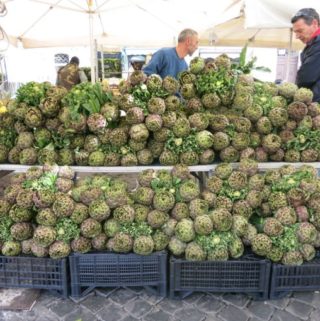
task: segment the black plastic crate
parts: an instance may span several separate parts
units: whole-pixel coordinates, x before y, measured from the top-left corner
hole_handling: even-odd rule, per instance
[[[232,293],[239,292],[249,294],[256,299],[264,300],[268,297],[268,293],[270,274],[270,270],[271,264],[269,260],[261,259],[251,254],[247,254],[241,258],[225,261],[188,261],[184,259],[178,259],[171,256],[170,263],[170,298],[177,299],[181,299],[186,297],[194,292],[227,292]]]
[[[299,266],[288,266],[280,264],[273,263],[272,266],[269,297],[271,299],[276,299],[281,298],[292,292],[297,291],[313,291],[320,290],[320,252],[318,251],[316,256],[311,262],[306,262]]]
[[[161,251],[145,256],[135,254],[99,253],[92,253],[82,254],[74,253],[69,258],[71,274],[71,297],[80,297],[86,295],[95,288],[100,287],[109,287],[113,288],[120,287],[140,286],[145,288],[154,294],[165,297],[167,289],[167,252]]]
[[[68,297],[67,269],[67,258],[55,260],[50,258],[43,258],[24,256],[9,257],[5,256],[0,256],[0,287],[9,288],[29,288],[49,290],[55,292],[63,297]]]

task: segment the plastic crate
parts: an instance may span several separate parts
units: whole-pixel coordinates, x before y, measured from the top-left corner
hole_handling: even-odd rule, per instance
[[[74,253],[69,257],[71,274],[71,297],[78,297],[84,296],[97,287],[109,287],[113,288],[118,287],[141,286],[155,294],[161,296],[165,296],[167,289],[167,252],[161,251],[145,256],[135,254],[97,253],[92,253],[82,254]]]
[[[24,256],[9,257],[5,256],[0,256],[0,287],[9,288],[29,288],[50,290],[64,297],[68,297],[67,268],[67,258],[55,260],[50,258],[43,258]]]
[[[320,252],[318,251],[316,256],[311,262],[306,262],[299,266],[288,266],[280,264],[273,263],[272,266],[271,279],[270,286],[269,299],[276,299],[281,298],[292,292],[297,291],[311,291],[320,290]]]
[[[170,263],[170,298],[175,299],[182,299],[195,292],[227,292],[234,293],[236,292],[247,293],[258,300],[263,300],[268,297],[268,293],[270,274],[270,270],[271,264],[269,260],[261,259],[251,254],[247,254],[241,258],[225,261],[188,261],[184,259],[178,259],[171,256]]]

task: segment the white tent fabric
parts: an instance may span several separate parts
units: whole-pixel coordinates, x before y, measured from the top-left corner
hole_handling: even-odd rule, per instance
[[[275,28],[291,28],[291,24],[290,21],[292,17],[299,9],[304,8],[313,8],[320,13],[320,0],[292,0],[288,1],[280,0],[245,0],[245,28],[262,28],[266,29]]]
[[[251,47],[280,48],[289,48],[290,44],[290,29],[277,29],[245,28],[245,18],[241,16],[218,25],[215,27],[206,31],[205,33],[201,35],[202,39],[212,36],[212,44],[219,46],[236,46],[243,47],[247,42]],[[304,45],[299,41],[293,38],[291,49],[298,50],[302,49]]]
[[[291,29],[291,17],[300,9],[304,7],[313,7],[320,13],[320,0],[306,0],[302,1],[298,0],[245,0],[242,14],[223,23],[212,27],[206,30],[201,36],[202,39],[211,39],[211,44],[219,46],[243,46],[248,42],[250,46],[255,47],[290,48],[294,50],[302,49],[305,46],[298,40],[291,38],[290,27]],[[292,44],[289,43],[292,40]]]
[[[182,0],[68,0],[4,0],[8,12],[5,17],[0,18],[0,24],[9,36],[12,43],[22,42],[24,48],[83,45],[88,44],[90,32],[89,25],[89,17],[93,17],[93,35],[99,44],[112,47],[152,47],[170,46],[176,43],[176,37],[181,30],[188,27],[199,31],[204,30],[213,24],[220,23],[238,15],[241,7],[242,0],[226,0],[222,1],[198,0],[194,2]]]

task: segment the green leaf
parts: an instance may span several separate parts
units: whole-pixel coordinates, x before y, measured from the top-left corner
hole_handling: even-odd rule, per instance
[[[244,67],[246,64],[246,57],[248,44],[247,42],[243,48],[242,48],[239,59],[239,65],[240,67]]]

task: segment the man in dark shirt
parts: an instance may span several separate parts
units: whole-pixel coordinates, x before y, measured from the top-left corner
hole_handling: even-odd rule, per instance
[[[293,27],[293,31],[296,35],[296,38],[303,42],[306,46],[301,54],[301,65],[298,71],[296,82],[299,87],[303,87],[311,89],[313,93],[313,101],[320,102],[320,38],[319,15],[314,8],[303,8],[296,13],[291,20]]]
[[[63,67],[58,70],[56,85],[61,86],[69,90],[75,85],[80,83],[83,82],[87,81],[86,77],[83,72],[83,71],[79,69],[79,58],[77,57],[72,57],[69,63]]]
[[[158,74],[163,78],[167,76],[171,76],[177,78],[179,73],[188,69],[188,66],[184,58],[188,55],[192,55],[198,47],[198,36],[197,32],[191,29],[185,29],[181,31],[178,37],[178,43],[176,47],[168,48],[163,48],[154,53],[150,61],[143,69],[144,73],[148,75],[153,74]]]

